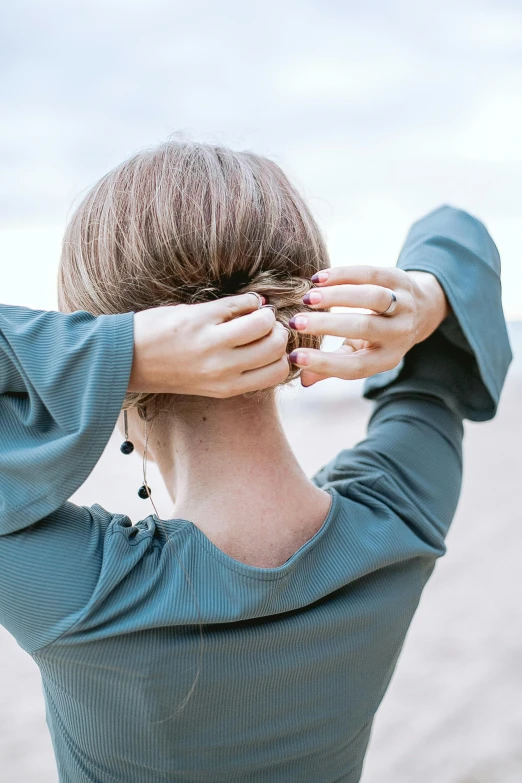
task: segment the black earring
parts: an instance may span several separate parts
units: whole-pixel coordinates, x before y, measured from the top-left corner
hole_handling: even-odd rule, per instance
[[[146,474],[147,457],[147,453],[148,439],[149,435],[147,423],[147,411],[145,406],[144,410],[145,420],[145,437],[143,457],[143,468],[144,484],[139,488],[138,492],[138,496],[142,499],[146,499],[151,497],[151,490],[147,483]]]
[[[128,455],[132,453],[134,449],[134,444],[128,440],[128,427],[127,410],[123,410],[124,420],[124,425],[125,441],[120,445],[120,450],[123,454]]]
[[[128,423],[127,410],[123,410],[124,420],[124,433],[125,441],[120,445],[120,451],[125,455],[130,455],[134,450],[134,445],[128,438]],[[146,499],[150,497],[151,493],[150,487],[145,483],[138,489],[138,496],[142,499]],[[144,463],[144,470],[145,472],[147,441],[147,423],[145,420],[145,432],[146,436],[145,440]]]

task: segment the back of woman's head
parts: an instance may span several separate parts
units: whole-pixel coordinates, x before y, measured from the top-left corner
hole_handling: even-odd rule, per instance
[[[184,142],[171,142],[139,153],[112,170],[93,187],[74,213],[66,229],[58,279],[58,300],[61,311],[85,310],[96,315],[139,311],[160,305],[201,302],[225,295],[254,291],[264,294],[276,309],[277,319],[286,326],[293,315],[306,309],[301,300],[315,272],[329,265],[327,252],[318,227],[303,200],[277,165],[263,157],[215,146]],[[299,347],[319,347],[319,338],[292,331],[287,350]],[[133,395],[133,405],[141,401]],[[297,371],[289,374],[290,381]]]

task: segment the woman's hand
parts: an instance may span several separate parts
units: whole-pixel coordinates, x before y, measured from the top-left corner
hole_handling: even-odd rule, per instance
[[[302,300],[305,304],[322,309],[334,307],[361,308],[373,310],[371,314],[324,312],[297,314],[289,324],[303,333],[345,337],[343,345],[333,353],[310,349],[300,349],[290,354],[290,361],[303,368],[300,380],[305,387],[329,377],[348,379],[364,378],[394,368],[413,345],[426,339],[451,312],[443,290],[434,275],[418,271],[406,272],[395,267],[352,266],[331,268],[317,273],[312,279],[317,287],[309,291]],[[392,315],[378,315],[390,307],[392,290],[398,300]]]
[[[287,352],[288,331],[276,321],[274,311],[270,306],[264,307],[256,295],[247,293],[223,298],[209,302],[189,305],[162,306],[136,313],[134,317],[134,354],[128,392],[174,393],[224,398],[277,385],[287,378],[289,371]]]

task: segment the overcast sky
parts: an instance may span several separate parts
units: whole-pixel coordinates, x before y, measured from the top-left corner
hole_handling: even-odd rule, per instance
[[[271,155],[286,170],[308,198],[326,234],[333,262],[393,264],[410,223],[440,203],[450,203],[474,213],[488,225],[503,257],[505,309],[509,317],[522,317],[522,0],[413,1],[286,0],[201,2],[194,0],[92,0],[81,2],[19,0],[2,4],[0,23],[0,266],[4,301],[39,307],[55,307],[54,280],[61,235],[73,201],[111,167],[139,148],[165,140],[172,132]]]

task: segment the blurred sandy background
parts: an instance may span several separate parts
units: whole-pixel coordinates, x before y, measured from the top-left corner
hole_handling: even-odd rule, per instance
[[[466,425],[464,489],[445,555],[424,593],[391,686],[377,719],[363,779],[364,783],[516,783],[522,782],[522,640],[521,505],[519,501],[522,430],[522,143],[522,9],[519,0],[396,1],[308,0],[257,3],[150,0],[85,0],[72,4],[62,0],[20,0],[0,8],[0,301],[46,309],[56,309],[55,278],[61,236],[72,202],[105,172],[134,151],[180,132],[190,138],[250,149],[276,159],[305,193],[327,236],[333,263],[393,264],[410,223],[442,202],[462,207],[486,222],[503,258],[504,300],[515,356],[497,418],[491,423]],[[38,671],[28,656],[0,629],[0,780],[12,783],[56,783],[56,772],[46,725]],[[281,401],[283,421],[296,452],[310,475],[338,451],[362,438],[371,405],[360,399],[360,384],[331,381],[305,391],[289,390]],[[116,434],[95,470],[72,500],[126,513],[135,521],[153,510],[135,495],[141,481],[139,460],[121,456]],[[161,516],[168,516],[170,506],[151,465],[149,477]]]

